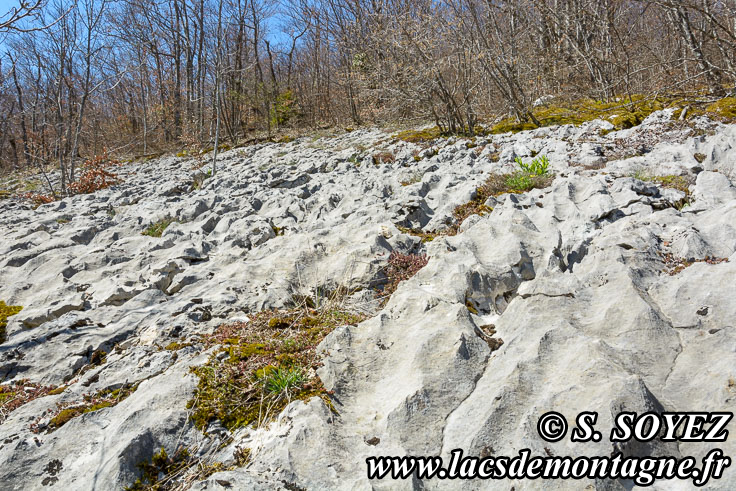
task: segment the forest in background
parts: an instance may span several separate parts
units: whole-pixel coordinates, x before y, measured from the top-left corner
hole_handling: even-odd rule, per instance
[[[124,157],[227,143],[232,145],[297,130],[408,121],[433,121],[442,133],[472,134],[479,123],[508,115],[523,124],[539,125],[532,104],[541,96],[606,102],[696,91],[718,98],[732,93],[736,76],[736,0],[127,0],[22,0],[0,18],[0,172],[53,166],[61,169],[62,189],[74,182],[82,160],[106,152]]]

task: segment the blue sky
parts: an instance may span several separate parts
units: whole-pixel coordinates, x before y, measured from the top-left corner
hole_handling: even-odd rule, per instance
[[[289,37],[280,31],[279,25],[287,20],[277,13],[269,22],[269,38],[276,43],[282,43],[289,44]],[[5,18],[9,12],[11,8],[19,6],[19,0],[0,0],[0,19]],[[2,45],[2,39],[0,39],[0,45]]]
[[[0,15],[3,15],[7,13],[14,6],[18,6],[19,4],[18,0],[0,0]]]

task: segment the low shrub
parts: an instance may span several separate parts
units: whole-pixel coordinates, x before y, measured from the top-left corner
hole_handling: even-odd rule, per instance
[[[428,263],[428,256],[425,254],[403,254],[396,251],[392,251],[389,257],[387,266],[385,272],[387,279],[387,283],[384,287],[380,295],[385,297],[389,296],[395,292],[400,282],[407,280],[412,277]]]
[[[395,162],[395,156],[392,152],[386,151],[374,153],[372,157],[374,165],[389,164]]]
[[[77,181],[69,184],[69,191],[73,194],[88,194],[111,186],[119,183],[118,175],[110,170],[121,165],[119,161],[111,158],[105,152],[101,155],[99,155],[85,161],[81,168],[81,172]]]
[[[36,207],[37,207],[43,204],[47,204],[56,200],[52,195],[33,192],[26,192],[18,195],[19,198],[25,199],[31,202]]]
[[[12,412],[25,404],[43,396],[51,394],[56,390],[56,386],[45,386],[34,383],[27,380],[19,380],[7,385],[0,385],[0,424],[2,424]]]

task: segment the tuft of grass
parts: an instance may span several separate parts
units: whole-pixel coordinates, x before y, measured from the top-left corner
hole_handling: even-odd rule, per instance
[[[269,393],[277,395],[288,394],[293,391],[297,391],[303,384],[306,380],[306,376],[303,370],[299,367],[293,368],[279,367],[274,370],[272,370],[264,377],[263,381],[265,388]],[[285,349],[289,350],[288,345]]]
[[[642,181],[652,182],[657,184],[664,188],[675,189],[684,193],[685,195],[682,201],[674,206],[679,210],[691,204],[692,196],[689,188],[693,181],[684,176],[674,175],[650,175],[642,170],[638,170],[630,176]]]
[[[176,220],[172,218],[165,218],[149,225],[142,233],[142,235],[159,238],[161,237],[163,233],[170,224],[176,222]]]
[[[141,461],[137,465],[141,475],[131,486],[124,487],[124,491],[161,491],[187,488],[194,482],[206,479],[214,473],[233,469],[234,467],[226,468],[222,462],[207,462],[208,457],[196,457],[197,452],[180,445],[170,457],[163,447],[148,460]],[[242,461],[242,455],[235,455],[237,465]],[[246,457],[249,457],[249,450],[245,448],[242,452],[248,451]]]
[[[519,193],[528,191],[534,188],[534,181],[533,176],[526,174],[520,173],[510,175],[506,179],[506,184],[510,192],[515,192]]]
[[[678,190],[684,193],[689,197],[690,193],[689,189],[690,183],[686,177],[677,175],[666,175],[662,176],[653,176],[647,180],[655,182],[659,184],[665,188],[669,188]]]
[[[123,488],[127,491],[160,490],[159,481],[165,481],[168,476],[175,474],[186,468],[191,458],[189,451],[185,448],[177,449],[173,456],[169,457],[163,446],[158,453],[153,454],[150,463],[146,461],[140,462],[137,466],[143,475],[132,486]]]

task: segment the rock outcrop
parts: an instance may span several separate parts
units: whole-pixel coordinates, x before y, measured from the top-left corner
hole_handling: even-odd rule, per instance
[[[120,186],[32,208],[16,200],[0,201],[0,300],[24,309],[8,319],[8,339],[0,345],[0,380],[4,384],[25,380],[39,387],[61,387],[0,416],[0,481],[2,489],[114,489],[131,485],[156,451],[188,447],[224,468],[191,485],[192,489],[461,489],[467,481],[368,481],[364,459],[378,455],[448,455],[456,447],[471,455],[515,455],[521,447],[546,455],[611,455],[611,442],[547,443],[538,436],[535,422],[546,411],[559,411],[571,422],[580,411],[598,411],[598,429],[606,435],[619,411],[733,411],[736,404],[736,309],[731,286],[736,273],[736,127],[700,120],[693,127],[671,122],[667,111],[652,114],[640,127],[600,135],[606,121],[478,138],[438,140],[431,153],[375,130],[358,130],[337,137],[257,145],[221,153],[218,174],[195,185],[194,161],[171,157],[125,165]],[[332,395],[333,411],[319,398],[291,403],[270,426],[228,432],[213,423],[205,434],[194,427],[187,404],[198,382],[188,367],[204,363],[210,354],[194,343],[179,350],[163,349],[172,343],[186,344],[224,324],[262,310],[286,307],[295,296],[339,289],[358,292],[350,299],[372,317],[356,326],[339,326],[319,345],[325,360],[318,374]],[[468,217],[456,235],[441,235],[426,243],[406,230],[443,231],[453,226],[453,209],[469,200],[489,174],[512,171],[515,157],[527,158],[548,155],[555,178],[550,187],[495,197],[490,214]],[[382,304],[369,293],[385,281],[384,269],[391,251],[429,254],[429,263]],[[713,447],[736,453],[736,443],[654,443],[630,453],[702,457]],[[124,389],[130,392],[108,407],[85,411],[54,430],[58,409],[95,394]],[[631,483],[548,481],[548,489],[631,489]],[[472,485],[479,489],[535,489],[540,483],[487,481]],[[141,234],[149,225],[163,219],[174,220],[158,238]],[[678,176],[691,186],[687,194],[651,176]],[[711,489],[734,489],[736,472],[730,469]],[[251,449],[247,466],[230,468],[242,448]],[[393,162],[371,158],[377,152],[392,152]]]

